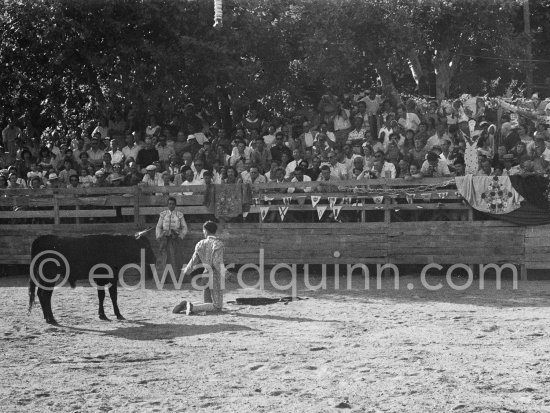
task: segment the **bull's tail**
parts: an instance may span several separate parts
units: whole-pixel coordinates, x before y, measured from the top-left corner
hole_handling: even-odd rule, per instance
[[[29,286],[29,298],[28,315],[30,315],[35,299],[36,286],[32,278],[33,277],[30,277]]]

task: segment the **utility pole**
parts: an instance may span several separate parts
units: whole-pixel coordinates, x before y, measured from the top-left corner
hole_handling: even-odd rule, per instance
[[[533,74],[532,51],[532,39],[530,25],[530,15],[529,0],[524,0],[523,7],[524,32],[526,36],[527,41],[526,52],[527,59],[526,70],[527,98],[530,98],[533,92]]]

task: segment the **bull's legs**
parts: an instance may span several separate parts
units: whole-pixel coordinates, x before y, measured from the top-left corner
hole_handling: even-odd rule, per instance
[[[37,294],[40,302],[43,313],[45,319],[48,324],[57,325],[58,324],[53,315],[51,303],[51,299],[53,291],[51,290],[45,290],[38,288]]]
[[[117,300],[117,284],[115,280],[109,288],[109,292],[113,307],[114,313],[116,316],[118,320],[125,320],[125,319],[120,312],[118,307]]]
[[[105,288],[101,286],[98,286],[98,290],[99,308],[99,317],[101,320],[110,321],[106,316],[104,310]]]

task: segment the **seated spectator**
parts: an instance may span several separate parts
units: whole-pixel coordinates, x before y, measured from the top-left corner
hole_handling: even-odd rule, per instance
[[[521,169],[519,165],[517,165],[517,160],[515,159],[513,154],[505,154],[504,156],[503,154],[502,165],[502,175],[505,176],[510,176],[515,175],[520,173],[520,169]],[[516,164],[515,166],[513,165]]]
[[[426,157],[428,151],[426,149],[423,144],[422,138],[420,137],[415,137],[414,142],[414,148],[412,148],[409,152],[409,158],[410,162],[415,162],[419,164],[423,163]]]
[[[18,178],[16,172],[15,174],[15,171],[9,174],[7,184],[8,188],[13,189],[18,189],[16,188],[22,189],[27,187],[25,180],[21,178]]]
[[[101,167],[101,168],[107,175],[113,172],[114,172],[113,167],[111,160],[111,156],[110,153],[106,152],[105,154],[104,152],[103,163]]]
[[[40,150],[39,154],[38,163],[44,168],[55,167],[55,162],[51,152],[47,147],[42,147]]]
[[[423,176],[421,172],[420,173],[420,169],[416,163],[413,163],[409,165],[409,170],[408,174],[405,175],[404,179],[406,180],[421,179]]]
[[[436,129],[436,134],[430,137],[427,142],[425,148],[426,150],[430,151],[433,146],[437,145],[441,146],[443,145],[443,141],[448,140],[450,141],[450,137],[446,131],[446,124],[442,122],[441,122],[437,124]]]
[[[256,184],[260,184],[267,183],[267,179],[262,175],[260,174],[258,166],[254,164],[250,166],[248,175],[244,178],[243,179],[243,183]]]
[[[200,182],[200,185],[204,184],[204,174],[206,171],[206,169],[204,169],[204,163],[202,160],[198,159],[196,160],[195,160],[193,164],[195,168],[194,169],[194,178],[196,182]]]
[[[285,168],[286,174],[286,178],[290,178],[291,175],[298,166],[302,159],[299,149],[294,149],[292,153],[293,160],[289,161],[286,165]],[[285,158],[283,155],[283,159]]]
[[[244,140],[236,140],[236,146],[233,150],[231,155],[229,161],[230,166],[235,166],[239,160],[243,162],[250,161],[250,159],[254,149],[246,146]]]
[[[438,155],[434,152],[428,152],[426,160],[422,163],[421,172],[425,177],[443,177],[450,176],[450,172],[447,164],[441,161]]]
[[[68,181],[67,188],[78,188],[81,186],[79,180],[79,176],[76,174],[71,174],[69,177]]]
[[[97,135],[98,135],[99,139],[103,139],[109,135],[108,121],[105,117],[101,117],[101,118],[98,122],[96,127],[95,128],[92,132],[92,136]]]
[[[293,160],[292,155],[292,150],[284,144],[285,135],[281,132],[277,132],[276,135],[275,143],[270,150],[272,159],[277,161],[282,162],[283,155],[286,155],[289,161]]]
[[[454,170],[452,176],[465,176],[465,165],[463,161],[459,160],[458,160],[454,162],[453,165]]]
[[[534,142],[531,146],[530,144],[531,150],[531,152],[528,152],[527,150],[524,142],[519,142],[516,146],[510,153],[513,154],[515,159],[518,164],[521,164],[523,161],[528,160],[534,157],[535,155],[535,147]]]
[[[117,139],[114,138],[109,141],[109,151],[108,153],[110,154],[112,163],[115,164],[123,163],[125,158],[124,154],[119,148],[119,143]]]
[[[398,143],[399,134],[392,133],[390,136],[390,141],[385,151],[385,157],[387,161],[393,163],[391,164],[397,165],[402,156]]]
[[[35,176],[31,178],[30,183],[30,188],[33,189],[43,189],[45,188],[43,180],[37,176]],[[1,185],[0,183],[0,187],[1,189]],[[2,178],[1,176],[0,179]]]
[[[80,186],[85,188],[90,187],[93,185],[94,181],[93,177],[86,168],[82,168],[80,172],[79,180]]]
[[[161,126],[157,124],[156,117],[152,114],[149,118],[149,124],[146,128],[145,132],[146,136],[147,137],[151,138],[155,136],[159,137],[161,130]]]
[[[398,167],[397,178],[404,178],[409,174],[410,170],[410,166],[408,162],[404,160],[400,160],[398,164]]]
[[[384,152],[378,151],[374,154],[375,160],[371,169],[371,170],[377,178],[396,179],[396,168],[394,164],[385,160]],[[374,166],[377,161],[380,161],[376,169]]]
[[[366,130],[363,125],[364,121],[362,116],[355,116],[353,119],[353,129],[348,133],[347,142],[352,145],[358,142],[362,143],[365,138]]]
[[[47,188],[59,188],[60,186],[59,180],[57,174],[55,173],[51,173],[48,175]]]
[[[311,182],[311,178],[309,176],[305,175],[305,172],[303,168],[299,167],[294,170],[294,176],[291,180],[290,182]],[[298,188],[289,187],[288,190],[289,193],[308,193],[312,191],[312,187]]]
[[[91,147],[87,152],[89,160],[89,161],[92,165],[101,167],[101,166],[103,162],[104,151],[99,148],[99,139],[95,137],[94,136],[91,140]]]
[[[550,160],[550,150],[546,146],[545,141],[542,137],[538,136],[535,138],[533,159],[542,158],[544,161],[549,162]]]
[[[141,150],[141,147],[135,143],[135,136],[131,133],[127,133],[125,139],[126,145],[123,149],[122,147],[122,152],[124,156],[126,161],[130,158],[136,159],[140,150]]]
[[[263,139],[265,143],[267,149],[269,150],[274,143],[276,138],[275,133],[276,131],[274,126],[270,125],[268,128],[267,134],[263,136]]]
[[[474,175],[479,176],[493,176],[493,169],[491,165],[491,161],[490,160],[485,158],[486,159],[481,160],[480,165],[478,172]]]
[[[154,163],[159,161],[159,155],[157,150],[153,146],[152,138],[148,137],[145,140],[143,148],[139,150],[136,160],[136,162],[143,173],[148,166]]]
[[[338,180],[338,178],[336,178],[332,175],[330,166],[326,164],[323,164],[320,169],[321,171],[320,175],[318,176],[317,181],[322,182]]]
[[[259,169],[262,174],[268,171],[270,168],[271,159],[272,159],[271,151],[266,147],[264,139],[259,136],[256,140],[256,146],[255,150],[251,153],[251,162],[257,165]]]
[[[332,180],[341,180],[346,179],[347,175],[347,169],[344,163],[338,162],[337,156],[336,152],[332,151],[327,155],[328,161],[327,166],[329,166],[331,173]]]
[[[124,186],[134,186],[139,184],[142,182],[143,176],[140,172],[136,163],[132,161],[131,161],[127,163],[127,168],[125,172]]]
[[[321,159],[318,157],[313,157],[311,167],[306,170],[305,173],[312,181],[317,181],[319,176],[321,173],[321,168],[320,170],[321,164]]]
[[[69,177],[73,175],[74,175],[78,178],[77,172],[76,171],[73,167],[73,163],[69,160],[65,160],[63,170],[60,171],[58,176],[59,178],[60,184],[65,185],[69,184]]]
[[[2,174],[0,174],[0,190],[7,189],[8,187],[8,180],[6,176]]]
[[[162,179],[161,174],[157,171],[157,167],[154,165],[148,165],[145,169],[146,173],[144,175],[142,179],[142,185],[147,186],[162,186]]]
[[[242,180],[239,173],[237,171],[235,167],[229,166],[227,168],[227,178],[223,179],[223,183],[229,184],[242,183]]]

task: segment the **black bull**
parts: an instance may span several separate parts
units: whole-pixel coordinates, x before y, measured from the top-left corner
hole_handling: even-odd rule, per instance
[[[68,274],[67,280],[74,289],[76,280],[89,278],[92,268],[99,263],[109,266],[113,272],[113,278],[106,278],[107,270],[99,268],[91,272],[95,274],[103,274],[100,278],[91,278],[98,285],[99,312],[100,319],[107,320],[104,310],[105,291],[107,284],[113,307],[114,313],[118,319],[124,319],[117,306],[117,286],[119,271],[125,264],[140,264],[142,248],[144,252],[146,275],[151,277],[151,269],[149,264],[155,264],[156,260],[148,240],[144,237],[136,240],[134,236],[110,235],[93,235],[76,238],[49,235],[37,237],[32,244],[29,292],[29,314],[34,302],[36,288],[46,323],[57,324],[52,312],[51,299],[54,286]]]

